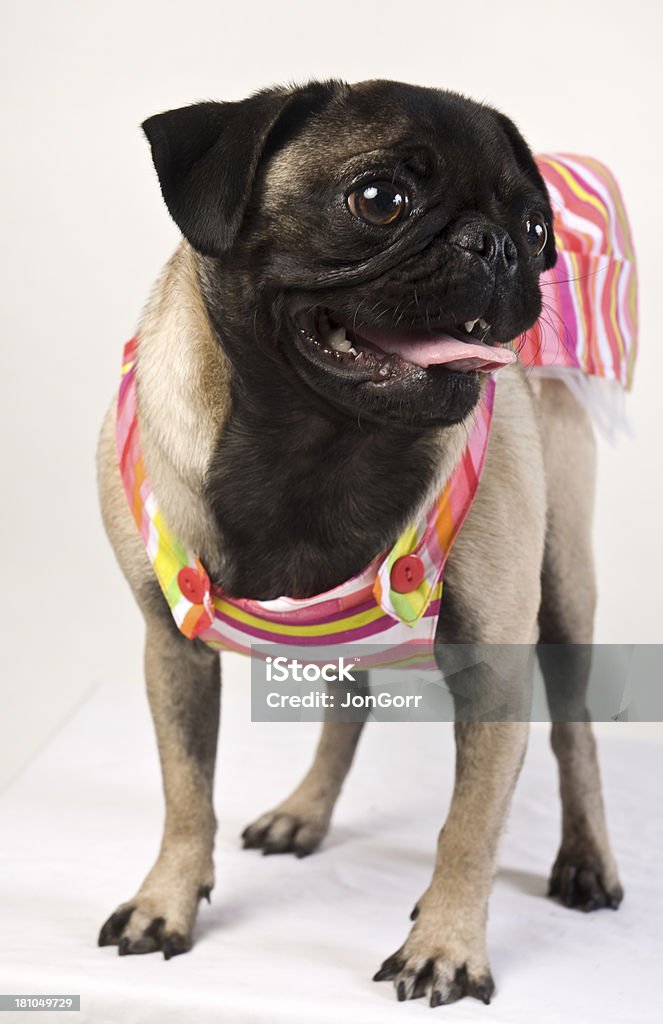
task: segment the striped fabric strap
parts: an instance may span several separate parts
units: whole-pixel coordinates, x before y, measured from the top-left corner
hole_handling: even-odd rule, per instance
[[[209,579],[199,559],[181,545],[171,533],[159,508],[144,466],[140,444],[136,408],[135,364],[137,339],[133,338],[125,345],[122,369],[122,376],[118,399],[116,441],[121,474],[131,511],[160,585],[179,629],[190,639],[195,638],[212,623],[214,616]]]
[[[466,446],[460,460],[433,506],[414,524],[404,531],[379,568],[374,588],[374,596],[387,614],[410,625],[416,623],[426,611],[431,601],[441,596],[442,586],[441,580],[449,553],[474,499],[482,474],[488,442],[494,404],[495,380],[489,376],[482,400],[473,414],[473,426]],[[406,593],[399,593],[391,584],[393,568],[398,559],[415,553],[424,565],[424,578],[417,588]]]
[[[541,277],[543,311],[536,325],[527,332],[519,352],[521,360],[527,366],[575,368],[593,376],[616,381],[626,388],[631,388],[637,348],[637,287],[636,260],[631,231],[620,190],[613,175],[605,165],[589,157],[569,154],[543,154],[536,159],[549,191],[554,213],[554,228],[558,252],[557,265]]]

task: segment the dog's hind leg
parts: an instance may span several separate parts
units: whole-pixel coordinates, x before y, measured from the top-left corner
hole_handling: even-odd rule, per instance
[[[148,618],[145,661],[148,696],[156,731],[166,804],[164,832],[157,860],[134,897],[119,906],[101,928],[98,945],[118,945],[120,955],[162,950],[166,959],[191,949],[192,931],[200,897],[209,897],[214,884],[213,847],[216,824],[212,800],[220,701],[220,661],[218,656],[198,642],[192,642],[178,633],[172,621],[163,617]]]
[[[548,497],[548,518],[542,582],[539,659],[544,678],[552,723],[551,742],[559,767],[562,814],[562,840],[550,879],[549,894],[560,898],[565,905],[588,911],[608,906],[616,909],[623,895],[607,832],[596,746],[586,705],[595,602],[595,587],[591,540],[591,527],[594,485],[595,449],[591,425],[583,409],[561,381],[544,381],[541,388],[544,452]]]
[[[351,764],[364,722],[338,722],[329,720],[324,723],[313,762],[301,782],[289,796],[273,809],[260,817],[243,831],[244,848],[261,848],[265,854],[292,852],[300,858],[312,853],[319,845],[327,833],[334,807]]]
[[[352,763],[365,720],[351,721],[335,721],[331,710],[325,719],[313,762],[300,783],[283,801],[244,829],[242,837],[245,848],[261,848],[265,854],[293,852],[299,858],[310,854],[318,847],[328,832],[331,817],[343,784]],[[357,683],[367,685],[369,675],[365,672],[354,672]]]

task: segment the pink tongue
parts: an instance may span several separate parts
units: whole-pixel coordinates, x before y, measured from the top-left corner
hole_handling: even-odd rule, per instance
[[[486,344],[478,341],[464,342],[447,335],[432,336],[428,334],[412,332],[408,334],[362,326],[356,336],[365,338],[387,353],[396,353],[405,361],[425,368],[434,365],[446,365],[450,370],[489,372],[513,363],[518,358],[512,350]]]

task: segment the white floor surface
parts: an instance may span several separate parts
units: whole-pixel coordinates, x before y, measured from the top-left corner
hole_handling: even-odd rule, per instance
[[[0,801],[0,993],[81,993],[81,1013],[8,1013],[7,1021],[74,1021],[87,1024],[213,1024],[381,1024],[436,1020],[509,1024],[663,1022],[660,968],[663,951],[663,805],[660,786],[663,744],[615,725],[599,738],[609,822],[626,892],[622,909],[583,915],[545,899],[546,878],[558,844],[559,814],[555,768],[544,726],[534,726],[501,855],[490,914],[488,942],[497,991],[490,1008],[470,999],[432,1012],[422,1000],[398,1005],[391,983],[373,984],[370,976],[407,935],[409,911],[429,881],[436,835],[448,805],[453,777],[453,745],[450,725],[369,724],[337,810],[331,833],[320,852],[304,860],[242,851],[238,836],[243,826],[283,796],[305,769],[319,726],[307,724],[252,724],[249,719],[248,669],[231,658],[226,676],[216,800],[219,828],[216,851],[217,883],[211,907],[201,903],[193,952],[165,962],[160,954],[119,958],[116,947],[97,948],[97,930],[117,903],[132,896],[156,853],[163,816],[155,739],[141,682],[99,687],[66,726],[13,782]]]

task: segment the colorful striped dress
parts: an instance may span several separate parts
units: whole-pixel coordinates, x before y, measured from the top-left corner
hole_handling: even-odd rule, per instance
[[[287,646],[287,650],[306,648],[306,661],[326,661],[341,644],[362,651],[361,666],[416,664],[423,668],[433,665],[432,648],[441,604],[445,563],[479,487],[490,431],[495,385],[491,376],[468,435],[468,442],[459,462],[436,500],[404,531],[390,550],[382,553],[354,577],[324,593],[303,599],[284,597],[264,601],[231,597],[209,577],[196,552],[186,549],[170,531],[159,508],[143,463],[136,409],[136,353],[138,342],[134,337],[125,348],[118,402],[116,440],[122,478],[131,511],[177,626],[187,638],[198,638],[214,649],[264,656],[269,645]],[[637,316],[635,259],[628,222],[618,187],[610,172],[599,162],[586,157],[552,154],[538,157],[538,164],[549,188],[555,217],[554,228],[559,254],[556,266],[541,277],[544,310],[537,324],[519,342],[519,359],[536,372],[580,373],[613,381],[626,388],[631,386],[636,349]]]

